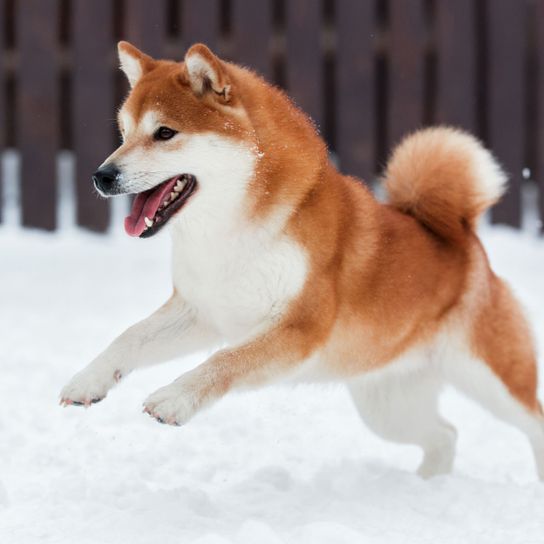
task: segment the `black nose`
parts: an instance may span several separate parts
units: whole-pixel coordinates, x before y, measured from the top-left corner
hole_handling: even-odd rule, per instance
[[[92,179],[94,184],[97,189],[106,194],[113,194],[115,191],[115,186],[117,181],[120,174],[119,170],[115,164],[109,164],[102,167],[98,170],[92,175]]]

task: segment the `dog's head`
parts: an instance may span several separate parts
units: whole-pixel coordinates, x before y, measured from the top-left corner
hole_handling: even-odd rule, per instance
[[[192,46],[181,63],[153,59],[126,42],[120,42],[118,49],[121,66],[129,81],[131,90],[117,116],[123,143],[101,166],[93,176],[95,187],[101,195],[136,194],[130,215],[125,219],[125,230],[132,236],[147,237],[153,235],[185,206],[191,208],[206,200],[220,206],[240,196],[252,174],[256,150],[252,128],[239,96],[234,68],[221,60],[202,44]]]

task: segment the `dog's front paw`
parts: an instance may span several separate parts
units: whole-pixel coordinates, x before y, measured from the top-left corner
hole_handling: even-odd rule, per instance
[[[161,423],[177,426],[185,424],[196,412],[201,404],[197,393],[186,387],[185,388],[181,382],[177,381],[169,385],[161,388],[149,396],[144,403],[144,411]]]
[[[121,375],[120,371],[116,370],[112,372],[111,368],[103,368],[90,366],[77,373],[71,380],[62,390],[60,394],[60,404],[66,406],[83,406],[87,407],[104,399],[110,389],[121,379]]]

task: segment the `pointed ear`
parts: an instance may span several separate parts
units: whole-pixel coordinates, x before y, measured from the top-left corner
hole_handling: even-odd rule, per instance
[[[194,44],[187,52],[185,56],[185,64],[186,76],[195,94],[201,96],[208,92],[213,92],[217,100],[224,104],[228,103],[231,98],[231,85],[223,62],[216,56],[204,44]]]
[[[118,44],[118,54],[121,68],[128,80],[131,87],[134,87],[143,74],[151,69],[154,63],[154,60],[131,44],[125,41],[120,41]]]

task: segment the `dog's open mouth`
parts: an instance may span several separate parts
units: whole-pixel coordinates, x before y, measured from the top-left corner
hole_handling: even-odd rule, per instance
[[[125,218],[125,231],[131,236],[144,238],[152,236],[162,228],[174,213],[178,211],[185,204],[196,188],[196,178],[188,173],[174,177],[147,191],[137,194],[133,202],[130,215]]]

